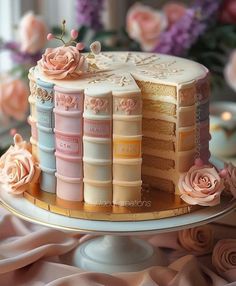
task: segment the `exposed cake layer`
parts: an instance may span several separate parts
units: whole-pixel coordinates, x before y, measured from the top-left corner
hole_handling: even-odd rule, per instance
[[[142,157],[143,159],[143,164],[144,166],[148,166],[156,168],[163,170],[168,170],[174,168],[175,168],[175,160],[168,159],[166,158],[162,158],[157,156],[145,154],[144,153]]]
[[[158,119],[148,118],[143,118],[143,125],[142,123],[143,129],[143,135],[146,136],[145,132],[152,132],[157,134],[170,135],[174,136],[176,131],[176,125],[175,123],[162,120]]]
[[[157,151],[157,150],[166,151],[175,151],[175,145],[174,141],[170,140],[171,139],[165,140],[159,139],[151,137],[148,137],[144,136],[143,139],[143,143],[142,143],[143,148],[147,149],[151,149]]]
[[[136,82],[139,87],[144,95],[147,94],[153,95],[159,99],[160,98],[162,98],[164,102],[165,100],[166,102],[166,97],[170,97],[176,101],[177,100],[177,96],[176,87],[172,85],[166,85],[158,83],[154,83],[150,81],[138,80],[136,80]]]
[[[176,192],[175,191],[175,185],[171,180],[167,179],[160,178],[155,175],[156,176],[147,175],[143,174],[142,177],[143,182],[152,188],[156,189],[157,191],[160,190],[172,193]]]
[[[154,185],[158,188],[169,191],[174,189],[178,192],[177,184],[180,174],[188,170],[193,163],[196,157],[204,156],[205,163],[209,158],[209,151],[208,146],[204,142],[209,142],[209,128],[207,120],[209,113],[209,90],[207,87],[207,78],[200,80],[200,82],[196,81],[179,88],[173,87],[177,91],[167,94],[172,89],[164,88],[159,89],[157,84],[152,84],[149,82],[139,82],[139,86],[142,87],[142,93],[144,94],[143,117],[143,132],[144,136],[143,145],[143,159],[142,172],[145,184],[150,179],[150,185]],[[164,95],[160,96],[160,90],[164,91]],[[208,92],[208,94],[202,94],[201,91]],[[161,185],[161,180],[166,183]],[[158,110],[157,114],[153,110]],[[203,84],[204,88],[200,87]],[[156,184],[153,183],[155,180]]]

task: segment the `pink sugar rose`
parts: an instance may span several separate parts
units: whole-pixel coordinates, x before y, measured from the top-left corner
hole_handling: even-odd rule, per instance
[[[236,167],[231,163],[225,163],[225,168],[224,168],[226,171],[225,181],[226,191],[230,192],[234,197],[235,199],[236,197]]]
[[[28,109],[28,100],[29,90],[25,83],[21,80],[19,79],[15,79],[7,76],[0,78],[0,113],[1,113],[5,116],[12,117],[17,120],[24,120]]]
[[[218,273],[229,281],[231,282],[235,282],[236,280],[236,239],[223,239],[219,241],[218,241],[214,248],[212,256],[212,263],[216,269]]]
[[[178,234],[178,239],[181,246],[189,252],[196,255],[203,255],[211,252],[211,251],[213,247],[213,234],[212,229],[208,226],[200,226],[198,227],[192,228],[179,231]]]
[[[158,42],[161,32],[167,28],[167,21],[166,16],[162,13],[155,10],[147,6],[137,3],[136,2],[129,10],[127,14],[126,23],[126,29],[130,37],[140,43],[143,50],[146,51],[150,51],[154,49]]]
[[[29,147],[19,134],[15,134],[14,139],[15,145],[10,147],[6,153],[0,158],[0,182],[7,184],[10,188],[11,193],[16,194],[16,195],[21,194],[28,189],[30,184],[35,183],[38,181],[40,173],[40,169],[34,158],[30,152]]]
[[[120,103],[121,109],[127,113],[128,114],[130,114],[136,107],[137,102],[133,99],[122,99]]]
[[[180,177],[178,186],[182,199],[186,202],[191,205],[214,206],[220,203],[220,197],[221,193],[224,189],[224,184],[223,180],[219,175],[216,169],[212,166],[204,165],[201,166],[197,165],[193,165],[189,170],[189,171],[184,174]]]
[[[92,110],[96,113],[100,112],[98,111],[103,111],[107,110],[108,102],[107,100],[96,98],[92,98],[90,101],[90,105]]]
[[[186,12],[186,6],[184,4],[180,3],[169,3],[165,5],[164,4],[163,10],[165,14],[167,17],[169,26],[173,25],[174,24],[183,17]]]
[[[34,54],[40,51],[45,46],[47,38],[48,29],[45,23],[39,16],[35,16],[32,12],[27,12],[21,20],[19,26],[19,31],[21,46],[21,50],[24,52],[31,53],[29,54]]]
[[[75,78],[79,77],[82,73],[88,71],[88,66],[85,58],[79,51],[76,47],[70,46],[61,46],[63,47],[52,48],[48,48],[42,56],[42,59],[38,63],[40,69],[42,73],[46,75],[50,79],[56,79]]]
[[[234,50],[231,55],[230,58],[230,59],[225,68],[224,73],[224,74],[226,81],[233,90],[236,91],[236,50]]]

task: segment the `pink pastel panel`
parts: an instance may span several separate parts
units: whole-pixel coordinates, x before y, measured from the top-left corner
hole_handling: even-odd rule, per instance
[[[74,157],[63,154],[59,153],[60,152],[55,152],[56,160],[56,166],[57,172],[58,174],[66,177],[77,178],[82,178],[83,174],[83,166],[82,159],[81,157],[73,156]]]
[[[54,109],[55,119],[55,127],[58,131],[63,132],[68,132],[80,134],[82,133],[82,129],[83,123],[82,114],[83,113],[74,111],[70,111],[64,112],[66,111],[61,111]]]
[[[74,111],[78,111],[82,112],[83,110],[83,103],[84,97],[83,90],[76,90],[68,89],[57,86],[54,87],[55,93],[55,107],[57,110]]]
[[[111,119],[103,120],[96,120],[88,118],[84,118],[84,134],[85,136],[101,138],[109,138],[111,137],[112,121]]]
[[[58,197],[61,199],[69,201],[83,201],[83,181],[82,179],[78,179],[70,178],[62,176],[57,173],[56,172],[57,182],[57,188],[56,192]]]
[[[67,155],[75,155],[79,157],[83,156],[82,155],[82,136],[74,133],[69,133],[61,132],[56,129],[53,131],[55,132],[56,150],[61,153]]]

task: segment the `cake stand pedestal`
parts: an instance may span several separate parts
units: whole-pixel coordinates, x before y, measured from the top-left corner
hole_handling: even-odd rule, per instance
[[[104,221],[88,220],[62,216],[40,208],[30,202],[23,197],[15,197],[8,193],[4,186],[0,186],[0,201],[3,206],[15,215],[25,220],[65,231],[79,233],[89,233],[95,235],[103,235],[100,237],[96,237],[88,240],[83,243],[76,249],[63,257],[63,262],[89,270],[108,273],[131,271],[138,271],[154,265],[165,265],[166,263],[161,254],[161,251],[153,247],[145,241],[137,238],[131,238],[129,236],[155,234],[179,230],[204,224],[214,221],[221,218],[235,209],[236,205],[236,200],[233,201],[226,197],[223,197],[220,206],[202,208],[191,213],[169,218],[140,221]]]

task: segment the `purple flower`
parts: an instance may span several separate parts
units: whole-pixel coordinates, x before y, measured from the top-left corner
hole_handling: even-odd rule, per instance
[[[194,4],[191,8],[187,9],[185,15],[177,22],[166,31],[161,34],[158,44],[154,50],[156,52],[167,54],[178,55],[185,55],[189,48],[196,42],[200,35],[204,33],[209,23],[218,10],[220,4],[220,0],[214,0],[216,1],[208,0],[196,0]]]
[[[16,42],[12,41],[10,42],[6,42],[1,45],[0,49],[9,50],[11,53],[11,58],[14,63],[22,65],[29,65],[31,66],[36,64],[37,62],[41,57],[41,53],[39,52],[38,52],[35,54],[30,54],[25,52],[21,52],[20,49],[20,44]]]
[[[90,1],[86,0],[77,0],[76,7],[76,14],[77,22],[79,26],[85,26],[91,28],[95,30],[98,30],[102,28],[101,15],[101,13],[103,9],[103,0],[94,0]]]

